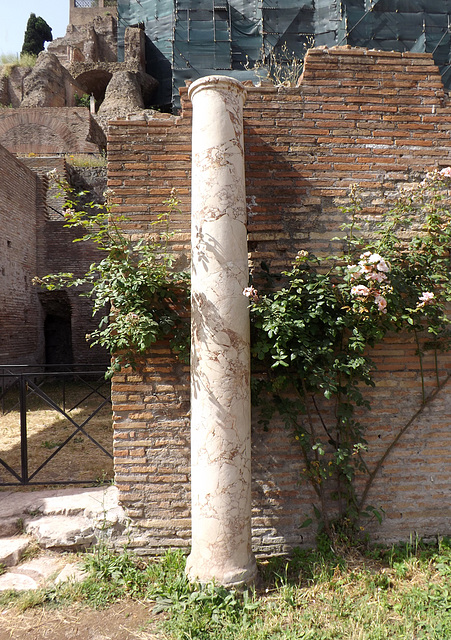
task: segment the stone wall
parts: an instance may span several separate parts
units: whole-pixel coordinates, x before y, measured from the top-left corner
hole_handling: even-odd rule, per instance
[[[8,80],[4,75],[0,76],[0,105],[3,106],[8,106],[10,103],[10,98],[9,91]]]
[[[69,22],[71,25],[80,26],[91,23],[95,18],[108,17],[108,16],[117,17],[117,8],[116,3],[111,1],[100,0],[97,2],[78,2],[75,0],[70,0],[70,5]]]
[[[31,73],[31,67],[12,66],[12,67],[7,75],[2,75],[0,82],[3,84],[4,88],[0,95],[0,105],[9,106],[15,108],[19,107],[24,95],[24,83],[27,76]]]
[[[320,252],[327,251],[344,218],[338,206],[346,202],[348,187],[355,182],[363,189],[368,217],[381,212],[381,199],[420,172],[451,165],[451,112],[438,71],[429,54],[382,52],[345,48],[309,50],[299,88],[249,87],[244,112],[250,267],[256,270],[263,261],[276,273],[284,269],[300,248]],[[189,408],[188,369],[172,358],[166,344],[158,346],[137,372],[125,371],[114,377],[113,389],[115,432],[116,480],[124,503],[140,531],[133,544],[147,553],[189,544]],[[181,90],[182,116],[111,123],[109,137],[109,184],[115,191],[118,210],[130,217],[129,231],[147,230],[173,186],[178,190],[182,212],[172,223],[178,232],[172,241],[182,263],[187,260],[189,236],[190,134],[190,105],[185,87]],[[411,426],[380,469],[367,502],[386,511],[383,525],[368,527],[375,538],[389,542],[407,538],[413,531],[422,536],[450,533],[450,403],[445,389]],[[276,419],[266,431],[261,429],[256,411],[253,417],[253,542],[258,553],[274,553],[314,542],[315,527],[304,529],[300,527],[315,500],[308,486],[300,482],[302,464],[296,444]],[[414,344],[397,336],[377,349],[373,355],[379,369],[373,399],[374,410],[368,417],[368,463],[371,469],[402,426],[417,412],[421,397],[421,384]],[[432,360],[424,360],[427,390],[433,389]],[[442,380],[450,358],[440,359]]]

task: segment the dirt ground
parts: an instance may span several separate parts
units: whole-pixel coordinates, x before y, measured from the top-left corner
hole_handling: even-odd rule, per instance
[[[115,604],[108,609],[98,610],[77,606],[65,607],[61,609],[46,609],[39,607],[27,610],[23,613],[19,613],[13,608],[4,607],[0,609],[0,640],[165,640],[166,636],[163,632],[156,630],[161,618],[152,614],[152,605],[133,601],[122,601]]]
[[[78,605],[66,606],[60,609],[36,607],[21,613],[12,606],[0,606],[0,640],[165,640],[166,635],[157,630],[162,617],[152,615],[152,604],[133,601],[121,601],[104,610],[96,610]],[[99,449],[95,446],[83,432],[79,431],[72,439],[38,475],[35,480],[48,482],[71,479],[80,480],[97,478],[106,482],[112,475],[112,461]],[[72,423],[35,396],[30,393],[27,415],[29,461],[30,473],[37,469],[76,428]],[[4,397],[0,413],[0,457],[18,472],[20,471],[20,417],[15,390]],[[103,399],[96,394],[91,395],[82,385],[69,383],[65,386],[63,399],[61,384],[53,383],[44,385],[44,391],[60,406],[64,406],[67,413],[77,424],[82,424],[91,413],[96,410]],[[97,440],[108,452],[112,451],[112,423],[111,404],[106,404],[86,426],[86,432]],[[8,482],[12,478],[0,464],[0,482]],[[109,397],[109,385],[103,385],[100,390],[104,397]]]
[[[90,440],[91,436],[111,454],[112,450],[112,412],[111,405],[108,401],[110,393],[109,385],[103,381],[88,381],[91,387],[70,380],[64,384],[59,380],[47,382],[41,385],[41,390],[47,394],[52,401],[65,410],[67,418],[29,390],[27,397],[27,419],[29,476],[33,474],[38,468],[56,452],[54,456],[33,478],[34,482],[48,483],[66,481],[106,482],[113,477],[113,461]],[[20,428],[20,413],[18,403],[18,390],[14,387],[3,396],[0,408],[0,458],[19,474],[21,467]],[[0,464],[0,483],[12,482],[15,478]],[[57,452],[58,447],[72,436],[67,445]],[[85,426],[84,423],[92,413],[96,413]],[[81,430],[77,430],[77,425],[84,425]],[[92,387],[99,391],[94,394]],[[99,406],[104,403],[99,411]]]

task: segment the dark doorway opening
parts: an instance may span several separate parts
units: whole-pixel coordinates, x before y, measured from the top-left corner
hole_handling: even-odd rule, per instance
[[[62,291],[60,292],[48,292],[41,295],[41,302],[45,313],[44,328],[45,350],[45,362],[47,365],[62,364],[73,364],[71,313],[71,307],[67,292]]]

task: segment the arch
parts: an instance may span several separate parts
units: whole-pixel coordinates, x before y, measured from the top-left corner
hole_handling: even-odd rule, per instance
[[[90,131],[90,115],[87,109],[65,108],[29,108],[23,109],[17,108],[0,115],[0,144],[13,153],[60,153],[97,151],[97,146],[87,141]]]
[[[84,91],[89,95],[93,94],[97,102],[103,102],[107,86],[112,77],[112,73],[103,69],[94,69],[82,73],[76,77],[76,83],[83,88]]]

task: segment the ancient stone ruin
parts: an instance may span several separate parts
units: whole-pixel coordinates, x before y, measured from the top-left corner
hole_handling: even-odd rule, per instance
[[[127,230],[137,236],[146,233],[174,187],[181,203],[170,245],[181,261],[193,267],[193,358],[191,370],[171,353],[168,342],[156,345],[140,368],[119,371],[113,378],[115,478],[121,501],[135,529],[129,545],[140,553],[156,554],[167,548],[191,548],[188,566],[189,576],[231,584],[252,579],[255,569],[253,554],[270,555],[314,544],[315,528],[302,526],[316,498],[310,486],[299,483],[304,466],[292,436],[276,416],[266,431],[249,401],[249,331],[243,294],[247,273],[263,263],[277,274],[286,269],[300,249],[325,253],[344,220],[340,207],[347,204],[349,186],[356,182],[364,189],[367,215],[380,216],[383,196],[426,171],[450,165],[451,107],[438,70],[430,54],[342,47],[310,49],[298,86],[275,86],[212,76],[180,89],[181,115],[160,114],[148,109],[157,83],[144,71],[144,30],[131,26],[125,35],[125,62],[118,62],[114,49],[115,17],[103,11],[88,23],[74,21],[64,38],[55,41],[33,69],[13,68],[0,82],[0,172],[0,213],[2,218],[0,314],[3,336],[0,358],[40,361],[46,348],[42,325],[61,317],[72,329],[72,342],[80,357],[89,309],[81,309],[70,296],[40,298],[30,285],[32,276],[62,269],[69,262],[82,269],[93,256],[69,249],[72,236],[64,232],[58,218],[63,202],[52,213],[47,196],[46,172],[55,167],[68,176],[67,153],[98,154],[99,148],[107,149],[108,179],[118,211],[128,217]],[[414,341],[396,336],[373,353],[379,372],[371,400],[382,409],[370,417],[366,463],[376,471],[370,502],[383,507],[386,517],[380,526],[371,521],[366,527],[374,538],[388,543],[408,538],[413,530],[421,537],[449,534],[450,509],[448,453],[450,402],[444,386],[424,412],[416,413],[422,393]],[[394,437],[412,417],[411,428],[386,458],[382,458]],[[102,104],[90,109],[74,106],[83,92]],[[434,389],[434,363],[425,358],[426,388]],[[450,355],[443,354],[437,377],[446,381]]]

